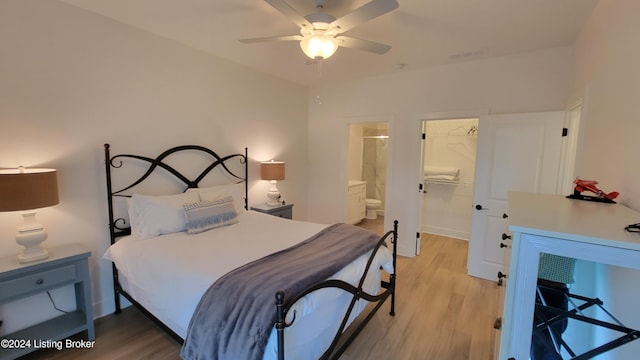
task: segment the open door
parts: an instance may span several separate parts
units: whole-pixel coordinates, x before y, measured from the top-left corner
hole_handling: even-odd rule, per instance
[[[508,191],[518,191],[544,193],[557,193],[559,187],[563,132],[565,111],[536,113],[480,116],[479,126],[472,221],[468,260],[468,274],[486,279],[497,280],[497,273],[502,270],[504,251],[503,247],[509,246],[507,197]]]

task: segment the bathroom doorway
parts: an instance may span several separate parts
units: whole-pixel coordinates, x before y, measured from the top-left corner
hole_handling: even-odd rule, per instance
[[[386,201],[387,166],[389,135],[389,127],[387,122],[349,124],[349,133],[347,211],[347,222],[364,227],[381,234],[384,230],[384,213]]]

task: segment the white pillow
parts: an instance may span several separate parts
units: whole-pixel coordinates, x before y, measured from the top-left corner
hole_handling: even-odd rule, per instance
[[[134,194],[131,198],[129,210],[129,216],[132,232],[144,238],[154,237],[160,235],[178,232],[186,230],[186,223],[185,214],[183,206],[186,203],[192,203],[200,201],[197,193],[193,192],[187,192],[174,195],[152,196]]]
[[[233,199],[234,210],[239,214],[245,213],[245,183],[239,183],[237,184],[232,184],[213,186],[209,187],[188,189],[187,192],[197,192],[199,195],[200,201],[215,201],[230,195]]]

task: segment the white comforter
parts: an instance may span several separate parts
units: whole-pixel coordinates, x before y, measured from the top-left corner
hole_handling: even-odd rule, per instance
[[[131,236],[120,240],[108,249],[103,257],[116,263],[119,273],[120,282],[124,289],[149,311],[183,339],[186,335],[190,319],[201,297],[211,284],[224,274],[244,264],[302,241],[323,229],[328,225],[283,219],[257,212],[251,211],[241,214],[238,223],[191,236],[183,232],[142,239]],[[337,320],[343,318],[344,312],[340,306],[336,309],[336,304],[347,303],[352,295],[336,290],[323,290],[305,298],[296,305],[296,326],[287,329],[298,333],[287,335],[285,355],[289,358],[317,358],[324,350],[330,339],[318,340],[305,323],[313,324],[313,328],[320,331],[320,336],[332,336]],[[379,267],[384,266],[388,273],[392,271],[391,254],[387,248],[381,248],[365,284],[365,290],[373,294],[379,290],[380,276]],[[358,280],[364,270],[369,254],[365,254],[332,277],[354,283]],[[276,354],[275,331],[273,331],[264,358],[273,358]],[[357,310],[361,311],[367,303],[360,301]],[[318,305],[326,303],[330,306],[318,309]]]

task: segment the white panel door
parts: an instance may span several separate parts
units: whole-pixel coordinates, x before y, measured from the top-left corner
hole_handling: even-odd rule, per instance
[[[503,234],[507,234],[508,221],[507,198],[508,191],[518,191],[548,193],[557,193],[562,149],[562,130],[564,122],[565,111],[519,114],[491,115],[480,117],[474,190],[474,203],[468,259],[468,274],[491,280],[497,280],[497,273],[502,270],[504,249],[500,244],[510,245],[510,239],[503,240]]]

